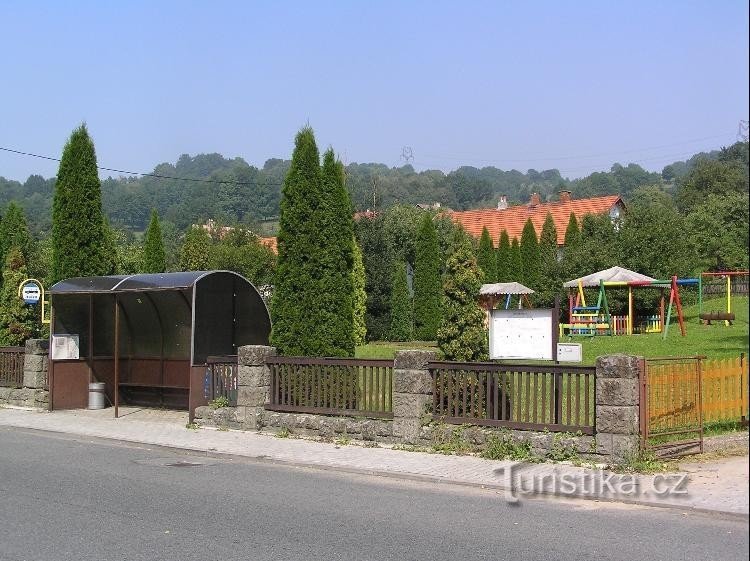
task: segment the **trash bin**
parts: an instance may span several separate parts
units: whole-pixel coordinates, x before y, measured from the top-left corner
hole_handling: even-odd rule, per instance
[[[88,409],[100,409],[105,408],[105,383],[98,382],[94,383],[89,383],[89,400]]]

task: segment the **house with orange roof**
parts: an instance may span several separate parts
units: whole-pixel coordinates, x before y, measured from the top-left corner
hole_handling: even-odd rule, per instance
[[[456,223],[461,224],[468,233],[477,238],[481,237],[482,231],[486,227],[495,245],[497,245],[502,231],[506,230],[510,239],[516,238],[520,241],[522,230],[528,219],[530,218],[539,237],[548,212],[552,215],[557,232],[558,247],[564,245],[565,232],[572,212],[580,222],[585,214],[601,215],[606,213],[614,220],[620,217],[625,208],[622,198],[618,195],[603,196],[583,199],[573,199],[569,191],[560,191],[558,201],[543,203],[537,193],[532,194],[528,204],[508,207],[506,198],[502,196],[496,209],[481,209],[462,211],[450,211],[449,215]]]

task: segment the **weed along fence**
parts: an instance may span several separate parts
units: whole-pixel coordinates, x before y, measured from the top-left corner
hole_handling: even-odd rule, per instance
[[[25,351],[24,347],[0,347],[0,386],[11,387],[23,387],[23,376]]]
[[[433,362],[428,364],[433,386],[432,415],[434,420],[457,424],[467,423],[516,429],[545,430],[556,432],[579,432],[590,435],[594,435],[595,419],[595,367],[548,365],[524,365],[518,364]]]
[[[265,409],[276,411],[338,415],[349,415],[379,418],[392,418],[393,360],[370,360],[324,359],[300,357],[274,357],[267,360],[270,371],[270,402]]]

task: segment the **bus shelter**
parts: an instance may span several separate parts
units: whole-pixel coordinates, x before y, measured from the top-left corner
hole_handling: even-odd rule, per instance
[[[50,409],[85,408],[88,403],[89,383],[103,383],[107,400],[113,405],[115,417],[120,404],[188,409],[192,418],[195,407],[205,404],[204,378],[208,356],[236,355],[239,345],[268,344],[271,326],[268,310],[257,289],[241,275],[228,271],[202,271],[73,278],[60,281],[51,287],[51,335],[49,376]]]

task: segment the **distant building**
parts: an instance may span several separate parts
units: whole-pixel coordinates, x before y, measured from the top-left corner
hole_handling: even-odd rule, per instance
[[[613,195],[573,200],[570,191],[560,191],[558,201],[542,204],[540,196],[536,193],[532,194],[528,204],[508,207],[506,196],[501,196],[496,209],[481,209],[462,211],[452,211],[447,214],[457,223],[461,224],[468,233],[477,238],[481,237],[482,229],[486,227],[496,247],[502,231],[506,230],[510,239],[516,238],[520,239],[523,228],[530,217],[538,237],[541,233],[542,227],[548,213],[551,213],[557,232],[557,242],[559,246],[564,245],[565,232],[572,212],[580,222],[585,214],[599,215],[608,214],[612,220],[618,219],[625,209],[622,199],[619,195]]]
[[[213,238],[221,240],[229,233],[235,229],[234,227],[226,226],[217,226],[213,219],[208,219],[206,223],[201,225],[193,225],[194,228],[201,228],[208,232]],[[263,237],[257,236],[260,243],[267,247],[276,254],[278,253],[277,246],[277,237]],[[241,229],[256,236],[257,234],[248,229]]]

